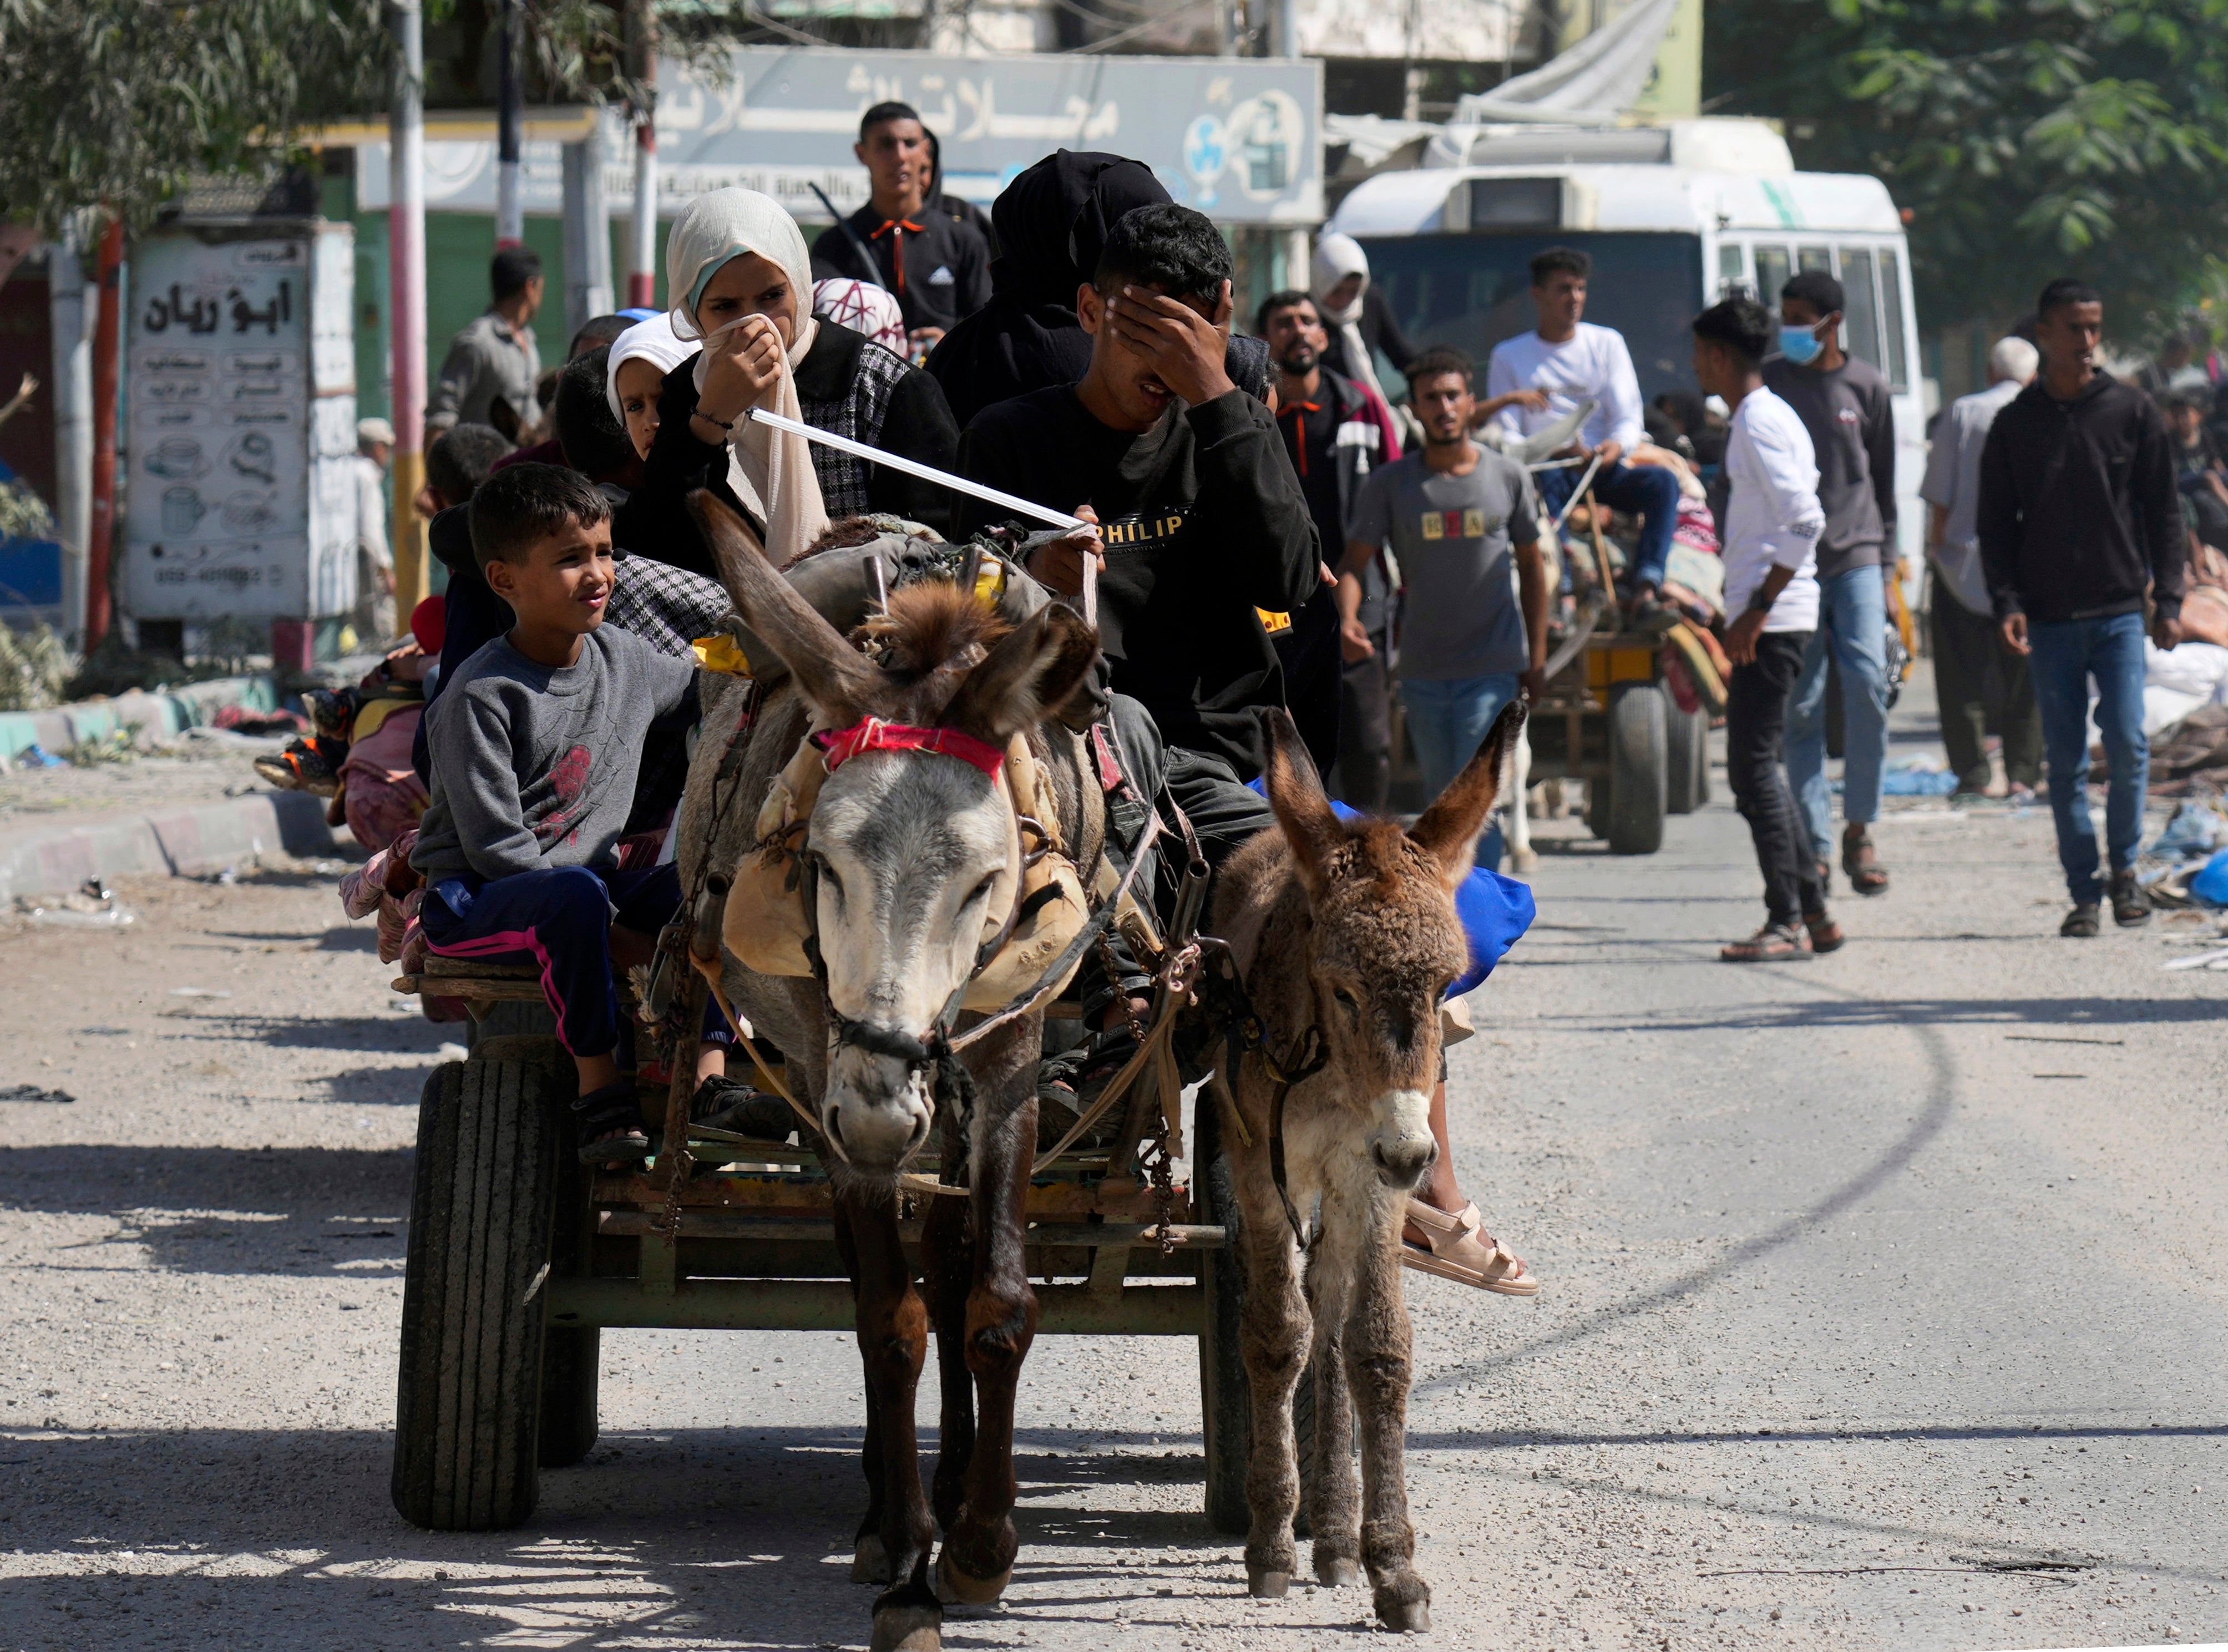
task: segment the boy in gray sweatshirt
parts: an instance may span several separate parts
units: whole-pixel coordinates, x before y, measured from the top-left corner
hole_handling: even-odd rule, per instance
[[[613,938],[642,957],[681,900],[674,866],[620,871],[615,849],[633,802],[640,752],[653,723],[695,718],[695,668],[602,621],[616,579],[608,500],[581,475],[554,466],[526,463],[498,471],[477,492],[470,509],[474,555],[490,586],[514,611],[517,624],[464,661],[427,713],[432,797],[411,861],[429,887],[419,916],[431,951],[441,957],[536,964],[560,1038],[579,1065],[581,1157],[591,1162],[642,1157],[650,1150],[633,1086],[616,1062],[620,1023],[611,958]]]

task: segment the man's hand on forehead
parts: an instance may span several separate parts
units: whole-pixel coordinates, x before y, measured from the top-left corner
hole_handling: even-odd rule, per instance
[[[1197,299],[1175,298],[1139,285],[1126,285],[1107,302],[1108,324],[1117,341],[1151,363],[1157,377],[1169,392],[1193,407],[1213,400],[1234,388],[1226,368],[1226,338],[1223,330],[1232,309],[1231,284],[1226,279],[1213,307]]]

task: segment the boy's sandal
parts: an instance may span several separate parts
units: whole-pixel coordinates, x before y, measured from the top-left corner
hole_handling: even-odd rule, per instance
[[[1407,1202],[1406,1219],[1425,1233],[1426,1243],[1423,1247],[1403,1239],[1402,1261],[1408,1267],[1500,1294],[1523,1297],[1536,1296],[1540,1286],[1523,1260],[1483,1231],[1481,1214],[1473,1202],[1457,1213],[1446,1213],[1412,1195]]]
[[[1839,950],[1846,943],[1846,936],[1839,925],[1828,912],[1821,912],[1816,914],[1806,914],[1802,921],[1809,937],[1811,951],[1817,955]]]
[[[572,1105],[578,1128],[579,1160],[585,1164],[637,1162],[650,1156],[650,1143],[643,1125],[635,1084],[630,1078],[580,1096]]]
[[[256,772],[269,783],[283,790],[297,790],[330,798],[341,790],[337,765],[310,742],[296,740],[280,753],[259,756],[252,764]]]
[[[1721,961],[1741,963],[1789,961],[1809,958],[1812,953],[1805,933],[1789,925],[1768,925],[1745,940],[1728,944],[1720,950]]]
[[[1880,863],[1874,846],[1867,835],[1861,837],[1844,837],[1842,854],[1843,868],[1855,893],[1864,895],[1873,895],[1885,892],[1890,883],[1889,874]]]

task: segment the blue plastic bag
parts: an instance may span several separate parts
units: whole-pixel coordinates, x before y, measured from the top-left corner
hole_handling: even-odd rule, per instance
[[[1450,988],[1448,996],[1463,996],[1482,983],[1536,919],[1536,902],[1528,885],[1495,872],[1476,867],[1455,893],[1458,914],[1469,944],[1471,965]],[[1361,817],[1361,812],[1333,799],[1330,806],[1342,821]],[[1251,788],[1265,796],[1264,781],[1256,778]]]
[[[2228,907],[2228,848],[2224,848],[2213,854],[2191,880],[2188,890],[2193,899],[2211,907]]]

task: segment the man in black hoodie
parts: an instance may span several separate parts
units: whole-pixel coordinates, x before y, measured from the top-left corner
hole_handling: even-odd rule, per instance
[[[991,406],[977,415],[960,439],[963,474],[1053,509],[1093,515],[1104,547],[1098,620],[1115,693],[1141,704],[1167,749],[1167,784],[1216,862],[1271,819],[1265,803],[1243,785],[1260,771],[1255,708],[1284,705],[1284,676],[1261,614],[1299,611],[1325,581],[1321,547],[1306,502],[1267,407],[1231,382],[1222,331],[1232,308],[1229,251],[1209,221],[1192,209],[1161,204],[1134,209],[1112,227],[1092,283],[1076,294],[1079,319],[1094,348],[1083,379]],[[1080,559],[1070,551],[1061,566],[1031,570],[1058,590],[1079,585]],[[955,507],[960,534],[1003,516],[996,508],[964,499]],[[1149,752],[1130,751],[1132,762],[1149,765]]]
[[[2037,304],[2043,372],[1996,417],[1982,451],[1976,526],[1986,579],[2005,646],[2029,660],[2042,722],[2060,858],[2074,906],[2059,931],[2069,938],[2097,936],[2104,883],[2087,800],[2089,678],[2099,684],[2095,713],[2110,767],[2106,824],[2110,897],[2118,924],[2142,924],[2152,909],[2133,872],[2143,822],[2149,747],[2142,728],[2146,603],[2151,610],[2149,633],[2161,650],[2179,644],[2186,550],[2171,439],[2151,398],[2096,368],[2103,324],[2102,296],[2079,281],[2064,278],[2046,287]]]

